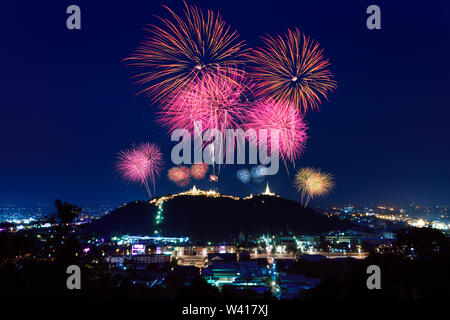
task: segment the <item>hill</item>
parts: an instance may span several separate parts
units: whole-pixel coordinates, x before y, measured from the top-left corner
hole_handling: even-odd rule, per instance
[[[315,234],[333,230],[339,230],[349,227],[338,219],[326,217],[309,208],[304,208],[297,202],[272,195],[259,195],[254,197],[241,199],[233,197],[206,193],[193,195],[187,192],[183,194],[171,195],[155,199],[150,202],[132,202],[125,205],[87,226],[86,231],[107,236],[126,234],[135,235],[154,235],[156,229],[162,236],[175,237],[188,237],[195,240],[221,240],[237,238],[241,231],[246,235],[260,235],[268,232],[272,234],[282,232],[286,234],[288,229],[294,234]],[[156,223],[158,212],[160,217],[159,224]]]

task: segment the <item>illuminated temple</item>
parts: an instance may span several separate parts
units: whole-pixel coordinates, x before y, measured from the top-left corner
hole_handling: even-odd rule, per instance
[[[224,195],[214,190],[210,190],[206,191],[198,189],[194,184],[193,188],[187,191],[175,194],[164,196],[150,200],[149,203],[153,204],[158,205],[168,200],[181,196],[201,196],[217,198],[223,197],[224,198],[230,198],[234,200],[240,200],[241,198],[234,196],[228,195]],[[274,196],[278,197],[279,196],[270,191],[268,183],[267,183],[265,191],[260,195],[270,196]],[[242,199],[249,199],[253,198],[253,194],[252,194]]]

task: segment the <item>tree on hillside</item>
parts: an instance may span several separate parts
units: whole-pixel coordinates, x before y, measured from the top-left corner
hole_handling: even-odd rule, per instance
[[[57,210],[57,216],[61,221],[64,225],[70,224],[71,223],[77,218],[79,214],[82,210],[83,209],[75,205],[73,205],[67,202],[63,202],[59,199],[58,199],[56,200],[55,201],[55,206]]]

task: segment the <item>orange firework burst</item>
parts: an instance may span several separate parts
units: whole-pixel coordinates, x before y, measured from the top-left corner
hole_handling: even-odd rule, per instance
[[[220,14],[209,10],[205,14],[195,6],[188,6],[185,2],[184,18],[178,15],[170,9],[164,6],[172,15],[173,20],[159,18],[162,23],[161,27],[152,25],[148,30],[151,34],[140,45],[132,56],[126,59],[131,65],[146,68],[145,72],[138,74],[138,83],[146,86],[141,92],[151,95],[158,101],[189,83],[206,72],[214,70],[218,67],[233,67],[241,65],[246,52],[244,42],[239,40],[238,31],[232,31],[230,27],[222,18]]]
[[[191,167],[191,175],[194,179],[199,180],[204,178],[206,173],[208,170],[208,165],[205,163],[201,163],[199,164],[193,164]]]
[[[256,81],[257,94],[261,96],[269,96],[277,100],[287,101],[293,103],[300,109],[304,111],[317,108],[323,98],[327,99],[328,94],[337,88],[337,84],[332,74],[327,68],[330,64],[329,60],[323,57],[323,49],[319,49],[319,43],[302,34],[297,28],[289,31],[283,36],[274,37],[268,36],[264,37],[265,47],[254,49],[249,57],[254,63],[252,67],[252,74]]]
[[[169,180],[173,182],[179,186],[185,186],[189,184],[190,182],[190,175],[191,175],[190,171],[187,167],[183,166],[177,166],[179,167],[174,167],[170,169],[169,168],[168,175]]]

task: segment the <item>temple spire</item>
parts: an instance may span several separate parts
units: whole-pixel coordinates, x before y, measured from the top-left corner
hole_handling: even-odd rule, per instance
[[[265,193],[264,191],[263,195],[276,195],[270,191],[268,183],[267,182]]]

